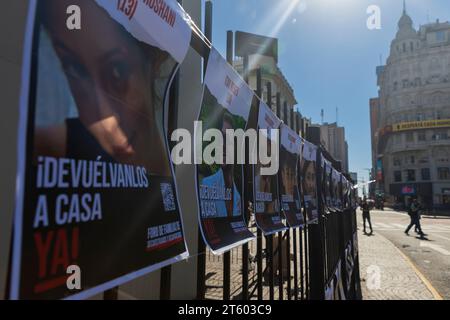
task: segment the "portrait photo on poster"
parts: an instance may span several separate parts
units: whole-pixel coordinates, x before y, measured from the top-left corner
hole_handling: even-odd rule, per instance
[[[302,144],[301,139],[296,133],[285,124],[281,124],[280,131],[281,140],[280,147],[280,158],[279,179],[281,203],[281,210],[291,228],[296,228],[304,226],[304,217],[302,212],[298,182],[298,167]]]
[[[266,236],[286,229],[281,213],[279,185],[279,177],[278,172],[274,174],[264,174],[263,169],[272,164],[263,164],[259,158],[258,161],[253,167],[254,208],[256,224]],[[268,154],[274,154],[274,148],[279,149],[279,129],[282,122],[264,102],[260,101],[259,106],[258,120],[257,129],[264,133],[258,139],[265,139],[264,145],[266,145],[268,150]]]
[[[86,298],[167,265],[188,257],[172,164],[169,154],[164,120],[168,104],[168,91],[180,64],[165,47],[175,47],[161,42],[145,42],[127,31],[143,17],[148,21],[161,19],[154,12],[143,6],[137,7],[134,19],[128,18],[125,25],[109,11],[119,9],[112,2],[92,1],[47,0],[33,2],[36,6],[30,5],[29,42],[30,50],[23,59],[29,61],[25,76],[27,89],[22,91],[21,108],[23,136],[19,145],[24,161],[17,174],[22,180],[15,217],[10,299],[61,299]],[[66,28],[66,8],[75,2],[83,11],[83,29],[73,32]],[[161,29],[165,32],[183,33],[188,39],[182,42],[189,45],[190,34],[182,30],[189,29],[177,3],[170,1],[179,28]],[[81,270],[81,287],[73,290],[66,285],[68,266],[75,266]],[[154,29],[140,30],[149,37],[159,31],[160,20]],[[167,41],[176,38],[168,35]]]
[[[229,149],[226,136],[230,130],[246,130],[254,94],[245,82],[220,54],[213,48],[210,53],[204,83],[203,94],[198,122],[199,126],[196,135],[200,137],[201,142],[195,145],[202,156],[196,167],[196,179],[199,204],[199,223],[204,240],[213,253],[220,254],[244,243],[254,238],[253,234],[248,228],[246,220],[243,199],[244,195],[243,166],[233,159],[227,161],[227,152],[233,152],[235,157],[239,148],[243,149],[243,141]],[[221,143],[217,144],[220,150],[211,150],[210,141],[221,139]],[[209,162],[202,155],[212,155],[213,160]]]
[[[301,166],[301,172],[300,177],[302,188],[304,203],[304,207],[306,214],[306,222],[309,224],[318,224],[318,204],[317,181],[317,171],[316,167],[318,147],[313,144],[303,139],[303,146]]]

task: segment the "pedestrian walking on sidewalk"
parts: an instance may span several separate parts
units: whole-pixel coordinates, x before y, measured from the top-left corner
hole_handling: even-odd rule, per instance
[[[416,197],[411,202],[408,212],[408,213],[410,217],[410,223],[406,229],[405,232],[408,236],[409,234],[409,230],[414,226],[417,233],[422,237],[425,235],[422,230],[421,228],[420,221],[420,205]]]
[[[361,207],[363,219],[363,225],[364,231],[363,229],[364,234],[367,234],[366,229],[366,221],[368,222],[370,229],[370,234],[374,233],[373,232],[371,221],[370,212],[371,208],[369,204],[366,199],[365,197],[361,205]]]

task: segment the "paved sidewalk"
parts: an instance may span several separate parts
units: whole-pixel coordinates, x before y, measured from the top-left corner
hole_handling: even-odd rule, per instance
[[[392,243],[380,234],[375,232],[372,236],[366,236],[361,231],[362,227],[359,227],[358,236],[358,241],[360,257],[360,272],[362,293],[364,300],[434,300],[434,296],[421,279],[408,261]]]
[[[214,256],[209,250],[206,255],[206,291],[205,298],[212,300],[223,300],[223,256]],[[230,251],[230,258],[231,262],[230,269],[231,273],[230,282],[230,295],[231,300],[240,300],[242,291],[242,248],[241,246]],[[254,293],[248,298],[251,300],[257,300],[256,284],[257,280],[257,266],[255,262],[249,264],[249,272],[248,276],[249,284],[249,294]],[[277,255],[274,262],[276,269],[274,279],[274,299],[279,300],[279,291],[277,269]],[[298,246],[298,266],[298,297],[301,298],[302,294],[302,283],[300,276],[300,246]],[[263,280],[263,299],[268,301],[270,297],[269,293],[270,289],[268,281]],[[256,256],[256,240],[249,242],[249,254],[254,257]],[[283,298],[288,299],[287,277],[283,282]],[[292,271],[290,280],[291,284],[291,297],[294,297],[294,286],[293,271]],[[266,259],[263,259],[263,270],[267,268]],[[291,253],[293,249],[293,238],[291,229]],[[262,241],[264,249],[266,247],[264,236]],[[294,263],[291,259],[291,269],[294,270]],[[286,275],[288,271],[284,268],[283,274]],[[277,248],[277,242],[274,240],[274,247]],[[305,259],[302,259],[303,265],[305,269]],[[286,260],[283,260],[283,266],[286,266]],[[256,234],[256,229],[252,230]]]

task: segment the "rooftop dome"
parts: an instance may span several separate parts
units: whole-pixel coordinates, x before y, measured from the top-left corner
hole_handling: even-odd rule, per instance
[[[415,38],[418,36],[416,31],[413,27],[413,21],[409,15],[407,14],[405,1],[404,0],[403,9],[403,13],[398,23],[398,28],[397,37],[396,35],[397,40],[401,40],[411,38]]]
[[[408,28],[412,28],[413,26],[413,22],[409,15],[404,11],[402,16],[399,21],[398,24],[399,29]]]

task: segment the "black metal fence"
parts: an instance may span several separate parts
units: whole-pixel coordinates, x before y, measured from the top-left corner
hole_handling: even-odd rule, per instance
[[[254,299],[259,300],[321,300],[331,297],[326,295],[326,288],[333,282],[342,282],[342,294],[334,294],[332,298],[345,299],[360,299],[361,295],[360,291],[359,266],[357,251],[356,222],[356,213],[354,209],[346,209],[340,212],[326,213],[322,204],[321,186],[318,181],[319,217],[318,224],[310,224],[298,229],[289,229],[274,235],[264,236],[260,230],[250,221],[250,228],[256,235],[256,239],[219,256],[214,256],[206,247],[199,229],[198,238],[197,269],[197,299],[246,300]],[[208,1],[205,4],[205,29],[203,34],[194,24],[191,47],[203,57],[205,68],[211,46],[212,30],[212,3]],[[161,270],[160,299],[170,299],[171,265]],[[301,136],[320,147],[320,129],[316,127],[308,127],[301,122],[300,128]],[[273,96],[270,81],[267,85],[268,98],[266,102],[271,107],[275,97],[277,114],[280,118],[281,105],[278,93]],[[316,172],[320,176],[320,157],[326,157],[336,169],[340,170],[340,163],[329,156],[323,148],[319,148]],[[233,35],[229,31],[227,41],[227,60],[232,64],[233,56]],[[171,114],[176,114],[178,88],[176,79],[171,94],[172,108],[176,110]],[[261,97],[262,90],[261,71],[258,69],[256,94]],[[104,292],[104,299],[117,299],[117,288]],[[169,117],[169,129],[177,127],[176,120]],[[248,57],[244,57],[244,74],[247,74]],[[244,179],[251,185],[250,176],[244,175]],[[340,279],[336,279],[337,269],[341,270]],[[248,204],[251,197],[243,200]]]
[[[360,299],[359,278],[359,266],[357,253],[356,214],[354,209],[347,209],[342,212],[325,213],[323,206],[319,202],[319,223],[315,225],[307,225],[301,229],[290,229],[275,235],[263,236],[262,232],[251,223],[250,227],[256,235],[255,240],[220,256],[214,256],[207,250],[199,231],[197,267],[197,299],[221,299],[225,300],[236,299],[246,300],[255,299],[260,300],[267,299],[292,300],[325,299],[325,289],[333,279],[340,263],[341,279],[346,282],[343,295],[338,298]],[[212,2],[205,2],[205,29],[204,36],[199,32],[200,38],[194,37],[192,43],[193,48],[205,59],[205,69],[212,36]],[[301,135],[314,144],[320,146],[320,130],[315,127],[309,128],[301,122],[300,127]],[[272,107],[274,97],[279,118],[282,108],[278,92],[273,95],[270,81],[267,85],[267,105]],[[227,32],[227,61],[232,65],[233,55],[233,32]],[[262,97],[262,86],[261,71],[257,69],[257,82],[256,95]],[[331,158],[324,149],[318,154],[327,158],[336,169],[340,169],[340,163]],[[243,57],[244,76],[248,74],[248,57]],[[320,161],[317,161],[317,170],[320,177]],[[321,199],[321,186],[318,186],[318,198]],[[251,185],[250,177],[244,176],[249,186]],[[251,197],[244,199],[246,206],[250,201]],[[244,194],[251,195],[251,188]],[[293,127],[293,117],[291,117],[291,127]]]

